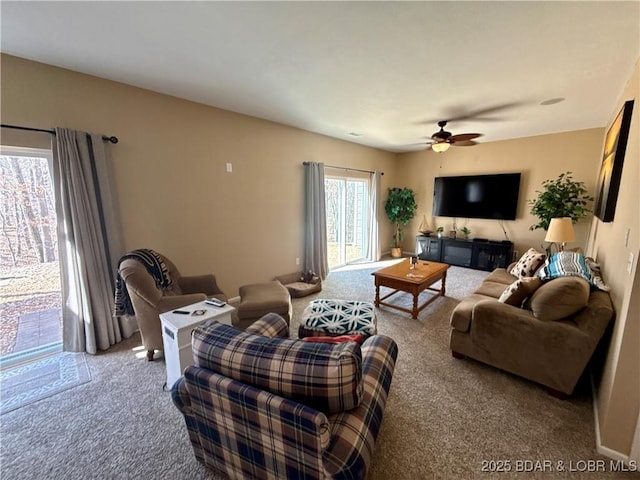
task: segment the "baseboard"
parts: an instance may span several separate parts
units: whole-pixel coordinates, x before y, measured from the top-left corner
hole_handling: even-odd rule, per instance
[[[593,406],[595,426],[596,448],[597,453],[601,454],[614,460],[618,460],[628,464],[631,460],[629,456],[615,450],[609,448],[602,445],[599,424],[599,418],[597,404],[597,391],[592,372],[589,374],[592,392]]]

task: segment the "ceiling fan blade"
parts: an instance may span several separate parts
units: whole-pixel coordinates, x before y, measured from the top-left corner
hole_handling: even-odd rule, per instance
[[[466,134],[459,134],[453,135],[448,139],[451,143],[455,142],[471,140],[479,137],[483,135],[482,134],[476,133],[468,133]]]
[[[457,147],[458,146],[473,146],[478,144],[479,143],[472,140],[462,140],[464,141],[460,141],[452,142],[452,145]]]

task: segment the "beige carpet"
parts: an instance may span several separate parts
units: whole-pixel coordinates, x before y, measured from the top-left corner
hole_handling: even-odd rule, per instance
[[[589,389],[582,386],[572,399],[561,400],[551,397],[538,385],[473,361],[452,359],[448,347],[449,315],[456,303],[480,283],[486,273],[455,267],[449,270],[446,298],[438,299],[423,311],[417,321],[392,309],[382,308],[377,311],[379,332],[394,338],[399,346],[399,357],[369,480],[512,478],[630,478],[628,474],[559,472],[554,467],[559,464],[605,458],[596,453],[592,402]],[[0,416],[2,479],[219,479],[217,475],[207,471],[194,460],[182,418],[171,402],[169,393],[161,391],[166,375],[163,361],[146,362],[138,337],[134,336],[105,353],[87,358],[93,381]],[[293,332],[304,306],[313,298],[346,298],[372,301],[374,292],[371,266],[330,273],[321,293],[294,301]],[[518,460],[552,461],[553,471],[516,474],[515,467]],[[483,465],[492,467],[491,461],[509,462],[512,471],[508,473],[483,473]],[[405,295],[397,300],[409,304],[411,299]]]

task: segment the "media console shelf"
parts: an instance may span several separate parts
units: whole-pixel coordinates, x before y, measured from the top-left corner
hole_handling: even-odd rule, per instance
[[[416,254],[420,259],[440,262],[474,269],[490,271],[496,268],[506,268],[511,262],[512,257],[513,243],[508,241],[476,240],[468,240],[448,238],[441,238],[419,235],[416,239]]]

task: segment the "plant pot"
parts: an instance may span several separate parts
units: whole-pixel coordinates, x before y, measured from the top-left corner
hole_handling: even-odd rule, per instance
[[[402,257],[402,248],[400,247],[392,247],[391,250],[391,256],[394,258],[398,258]]]

